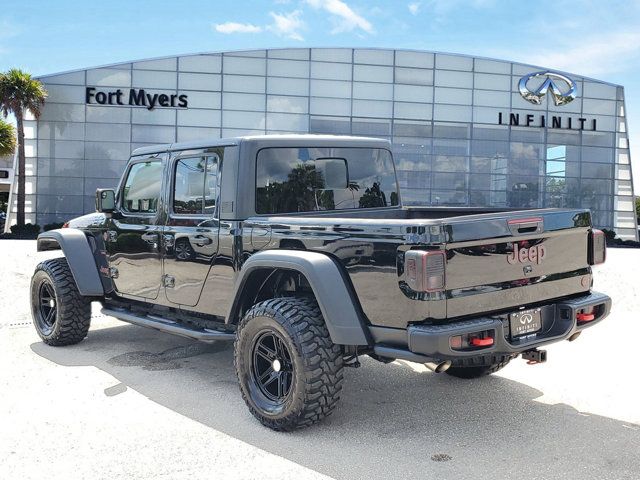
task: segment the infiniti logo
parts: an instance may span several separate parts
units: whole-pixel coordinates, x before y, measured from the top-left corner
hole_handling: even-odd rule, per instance
[[[556,106],[567,104],[576,98],[577,86],[575,82],[566,76],[561,74],[548,71],[540,71],[522,77],[518,84],[519,91],[523,98],[531,103],[538,105],[542,103],[543,98],[549,91],[554,100]],[[539,77],[544,77],[544,82],[532,90],[528,86],[529,83],[536,83],[529,81]]]
[[[533,316],[531,315],[532,314],[526,313],[522,315],[520,319],[520,322],[522,325],[529,324],[533,321]]]

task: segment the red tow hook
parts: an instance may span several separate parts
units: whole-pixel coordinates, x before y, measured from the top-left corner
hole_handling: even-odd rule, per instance
[[[489,346],[493,345],[494,341],[494,339],[490,337],[488,337],[483,339],[481,338],[472,338],[470,342],[472,344],[471,345],[480,347]]]
[[[577,320],[583,322],[587,322],[591,321],[595,319],[595,314],[591,313],[578,313],[576,316]]]

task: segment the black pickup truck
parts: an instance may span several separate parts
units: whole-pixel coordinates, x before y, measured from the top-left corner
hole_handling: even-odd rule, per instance
[[[604,235],[592,227],[588,209],[494,210],[402,207],[389,141],[382,139],[315,135],[251,136],[135,149],[117,189],[99,189],[96,194],[97,213],[70,220],[64,228],[39,235],[38,251],[61,249],[65,257],[41,262],[32,279],[31,295],[34,324],[43,341],[52,346],[78,343],[88,334],[92,301],[101,302],[105,314],[138,325],[206,342],[234,340],[235,367],[243,397],[254,416],[271,429],[284,430],[310,425],[327,416],[335,407],[342,389],[344,367],[359,365],[359,356],[368,355],[384,363],[399,359],[425,364],[430,370],[471,379],[493,373],[519,355],[533,364],[546,361],[546,352],[538,347],[562,340],[571,340],[609,314],[611,299],[592,290],[592,266],[605,261]]]

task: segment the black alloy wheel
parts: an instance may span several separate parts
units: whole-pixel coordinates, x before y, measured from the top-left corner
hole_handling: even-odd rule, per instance
[[[57,258],[44,261],[37,266],[31,281],[31,309],[34,326],[38,334],[45,344],[55,346],[72,345],[80,342],[86,337],[90,327],[91,317],[91,299],[83,296],[79,292],[71,270],[65,258]]]
[[[238,326],[234,348],[234,362],[242,396],[252,414],[264,425],[277,431],[288,431],[314,424],[332,413],[339,399],[343,380],[343,352],[341,346],[333,344],[318,305],[313,297],[283,297],[266,300],[254,305],[244,316]]]
[[[36,317],[35,319],[39,328],[44,335],[49,335],[54,329],[57,317],[57,302],[55,292],[53,286],[48,280],[44,280],[40,285],[38,291],[38,303]]]
[[[284,340],[275,330],[267,329],[264,333],[260,334],[254,342],[252,355],[253,359],[251,380],[264,397],[263,409],[273,411],[283,404],[290,393],[295,373],[291,355]]]

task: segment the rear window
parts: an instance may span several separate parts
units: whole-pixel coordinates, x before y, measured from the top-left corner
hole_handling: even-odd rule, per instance
[[[256,212],[260,214],[269,214],[383,207],[399,205],[399,198],[392,159],[389,150],[366,148],[266,148],[258,151],[256,174]]]

